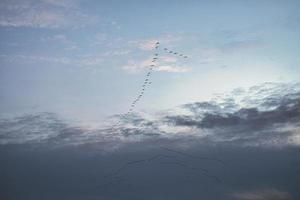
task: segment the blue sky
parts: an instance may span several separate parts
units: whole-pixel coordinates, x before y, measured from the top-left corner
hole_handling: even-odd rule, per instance
[[[1,1],[0,6],[1,65],[0,82],[1,103],[0,108],[2,116],[42,111],[56,112],[70,119],[90,121],[97,121],[112,115],[125,112],[133,99],[137,96],[145,75],[147,61],[154,53],[153,45],[154,41],[160,41],[162,47],[172,48],[189,55],[189,59],[183,61],[162,53],[165,68],[157,69],[153,75],[153,83],[137,107],[137,111],[150,111],[171,108],[184,103],[210,99],[213,94],[228,91],[238,87],[248,87],[265,82],[286,82],[299,81],[300,46],[299,29],[299,1],[151,1],[68,1],[44,0],[42,1]]]

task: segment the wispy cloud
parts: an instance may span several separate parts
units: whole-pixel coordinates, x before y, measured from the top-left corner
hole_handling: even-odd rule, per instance
[[[24,55],[8,55],[2,54],[0,57],[3,61],[18,63],[16,62],[27,63],[54,63],[66,65],[73,65],[86,67],[87,66],[100,66],[103,62],[104,58],[103,55],[81,55],[74,58],[68,57],[50,57],[44,56]]]
[[[61,0],[63,1],[49,0],[41,0],[37,1],[27,0],[23,1],[19,0],[15,0],[11,1],[6,0],[0,2],[0,26],[9,27],[23,27],[46,28],[51,28],[74,27],[79,27],[84,26],[88,24],[94,23],[99,20],[96,16],[92,16],[82,12],[78,6],[77,1]]]
[[[155,71],[168,72],[172,72],[179,73],[186,72],[191,70],[191,67],[184,65],[180,64],[176,64],[176,59],[175,59],[171,57],[161,57],[161,58],[158,62],[157,60],[156,66],[152,69]],[[135,73],[138,72],[145,70],[150,67],[152,59],[153,58],[148,58],[148,59],[140,61],[140,62],[133,60],[129,60],[127,64],[126,65],[121,68],[126,71]]]

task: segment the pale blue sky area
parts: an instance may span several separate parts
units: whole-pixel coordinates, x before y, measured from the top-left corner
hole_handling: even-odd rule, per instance
[[[153,44],[158,40],[161,44],[160,53],[162,67],[155,70],[152,76],[152,83],[137,106],[135,111],[166,109],[185,103],[209,99],[214,93],[228,91],[238,87],[248,87],[265,82],[300,82],[300,1],[294,1],[135,1],[79,1],[60,0],[24,1],[0,1],[0,110],[1,116],[43,111],[54,112],[67,118],[86,121],[96,121],[115,114],[126,112],[131,102],[137,95],[145,77],[148,61],[154,54]],[[188,55],[189,59],[183,60],[163,53],[162,47],[170,48]]]

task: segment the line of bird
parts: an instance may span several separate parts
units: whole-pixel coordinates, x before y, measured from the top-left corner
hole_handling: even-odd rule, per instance
[[[158,67],[157,61],[159,60],[159,55],[158,51],[160,47],[160,43],[156,41],[155,46],[155,52],[151,61],[151,63],[148,67],[147,73],[141,88],[140,91],[137,96],[130,105],[130,106],[127,112],[121,116],[117,122],[117,123],[113,126],[118,127],[122,121],[123,117],[124,118],[133,112],[137,104],[141,99],[144,95],[148,86],[152,84],[151,77],[152,74],[155,67]],[[164,53],[166,53],[181,57],[186,59],[188,56],[184,54],[180,53],[177,52],[167,48],[163,48]]]
[[[180,156],[187,158],[212,161],[220,164],[224,166],[226,164],[221,159],[205,157],[206,156],[195,156],[187,153],[172,149],[164,147],[159,148],[170,153],[178,154],[177,156],[173,155],[162,154],[158,154],[148,158],[144,159],[129,161],[125,163],[114,171],[104,176],[104,178],[108,178],[111,180],[103,185],[103,186],[121,182],[124,181],[124,178],[120,177],[122,171],[134,166],[139,165],[143,163],[149,163],[158,160],[160,164],[165,164],[170,165],[179,166],[185,169],[214,180],[220,183],[223,181],[220,178],[214,175],[210,174],[208,170],[204,168],[199,167],[195,167],[187,164],[183,161],[176,158]],[[160,47],[160,43],[156,41],[155,46],[155,52],[152,59],[147,71],[146,76],[143,83],[140,91],[138,95],[131,104],[130,107],[126,113],[122,115],[114,126],[114,127],[118,127],[124,118],[133,112],[137,104],[143,96],[148,86],[152,84],[151,76],[155,67],[158,67],[157,61],[159,60],[159,55],[158,51]],[[166,53],[181,57],[186,59],[188,56],[177,52],[167,48],[163,48],[162,51]]]
[[[200,167],[196,167],[192,165],[186,164],[184,160],[179,159],[179,156],[184,158],[188,158],[202,160],[206,160],[215,161],[222,165],[225,165],[224,161],[217,159],[196,156],[180,151],[177,150],[164,147],[159,148],[163,150],[177,155],[160,154],[156,154],[150,157],[143,159],[129,161],[125,163],[115,170],[108,174],[103,177],[104,179],[108,178],[111,180],[106,183],[102,185],[106,185],[107,183],[112,184],[115,182],[119,182],[120,179],[124,181],[124,177],[122,177],[122,172],[131,168],[137,165],[138,166],[144,163],[149,163],[149,164],[154,161],[158,161],[159,164],[168,165],[178,166],[186,170],[202,176],[204,176],[215,181],[219,183],[223,183],[223,180],[217,176],[210,173],[207,169]]]

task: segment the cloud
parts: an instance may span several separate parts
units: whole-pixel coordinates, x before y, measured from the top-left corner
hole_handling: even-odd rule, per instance
[[[163,66],[159,66],[154,70],[158,71],[173,72],[179,73],[186,72],[191,70],[191,68],[187,66],[183,66],[169,65],[161,65]]]
[[[153,50],[155,47],[155,43],[159,40],[153,39],[150,39],[146,40],[140,40],[136,41],[136,45],[139,46],[137,47],[143,50]]]
[[[68,57],[50,57],[44,56],[24,55],[10,55],[2,54],[0,57],[2,59],[5,61],[10,62],[34,63],[56,63],[66,65],[73,65],[87,67],[94,66],[98,66],[102,64],[104,59],[104,55],[81,55],[74,58]]]
[[[235,90],[230,98],[220,99],[219,102],[214,101],[210,102],[199,102],[183,105],[183,108],[191,111],[191,115],[171,115],[165,116],[165,122],[172,125],[179,126],[184,126],[196,128],[200,132],[204,130],[211,132],[206,139],[222,143],[228,143],[242,145],[257,145],[276,146],[296,144],[298,135],[297,133],[300,129],[300,95],[299,86],[296,90],[298,84],[284,85],[273,84],[269,83],[259,86],[250,88],[249,91],[255,91],[251,98],[247,95],[244,99],[240,99],[240,102],[249,104],[239,104],[235,99],[234,94],[242,95]],[[285,92],[277,93],[284,89],[290,93]]]
[[[283,191],[275,189],[266,189],[262,190],[256,190],[252,191],[240,192],[235,193],[232,195],[235,199],[240,200],[287,200],[291,199],[291,198],[288,192]]]
[[[152,69],[155,71],[168,72],[172,72],[179,73],[186,72],[191,70],[191,67],[181,64],[176,64],[177,58],[172,57],[168,56],[161,56],[155,64],[154,68]],[[140,61],[133,60],[129,60],[127,64],[122,67],[123,70],[130,72],[138,72],[149,69],[152,62],[152,58],[150,58]]]
[[[62,0],[63,1],[49,0],[41,0],[37,1],[27,0],[23,1],[17,0],[9,1],[11,0],[5,0],[0,2],[0,26],[7,27],[22,27],[45,28],[52,28],[79,27],[94,23],[99,20],[97,17],[86,14],[81,11],[76,1]]]
[[[92,143],[101,142],[104,144],[125,145],[129,142],[142,141],[147,141],[156,138],[180,139],[180,140],[193,138],[194,142],[210,144],[261,147],[272,147],[295,146],[299,146],[300,116],[300,90],[299,83],[291,84],[266,83],[261,85],[242,90],[242,89],[235,90],[231,93],[207,102],[197,102],[181,105],[177,110],[153,114],[141,113],[135,113],[124,118],[120,116],[115,116],[116,120],[121,118],[121,123],[115,127],[116,122],[112,121],[108,125],[103,125],[101,129],[97,128],[77,127],[67,123],[51,114],[41,114],[24,116],[20,118],[10,119],[0,120],[1,134],[0,144],[33,142],[37,143],[41,142],[46,143],[50,141],[60,141],[60,144]]]

